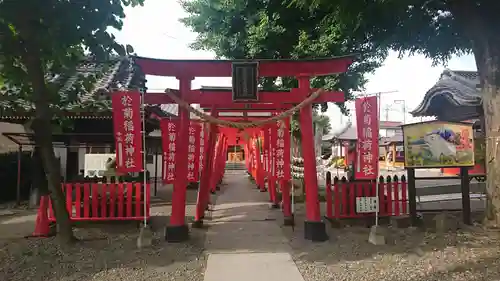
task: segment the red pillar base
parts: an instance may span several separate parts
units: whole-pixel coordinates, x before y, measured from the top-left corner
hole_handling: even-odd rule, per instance
[[[196,228],[200,229],[204,227],[204,222],[202,217],[201,219],[197,221],[193,221],[191,225],[193,227],[191,228]]]
[[[324,222],[320,221],[305,221],[304,224],[304,238],[311,241],[316,242],[323,242],[328,240],[329,238],[326,232],[326,227]]]
[[[294,216],[292,215],[288,217],[285,217],[284,220],[283,225],[286,226],[293,226],[295,225]]]
[[[185,225],[175,226],[167,226],[165,230],[165,238],[167,242],[174,243],[178,243],[183,242],[189,240],[189,228],[188,226],[184,224]]]

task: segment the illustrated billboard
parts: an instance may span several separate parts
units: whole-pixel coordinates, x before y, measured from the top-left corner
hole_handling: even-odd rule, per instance
[[[405,164],[405,168],[428,168],[451,167],[463,167],[474,166],[474,145],[472,124],[438,121],[425,122],[405,125],[403,127],[404,142]]]

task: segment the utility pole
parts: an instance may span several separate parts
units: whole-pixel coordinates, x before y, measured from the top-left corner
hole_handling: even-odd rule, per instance
[[[380,108],[382,105],[382,99],[379,97],[386,94],[398,93],[400,91],[395,90],[393,91],[388,91],[375,93],[376,97],[377,95],[378,111],[378,119],[380,123]],[[389,111],[386,111],[385,120],[389,121]],[[367,94],[367,96],[370,96],[370,94]]]
[[[390,106],[386,106],[384,109],[385,113],[385,120],[388,121],[389,121],[389,111],[391,110]]]
[[[397,104],[401,104],[402,106],[403,120],[403,124],[406,124],[406,101],[404,100],[394,100],[394,103]]]

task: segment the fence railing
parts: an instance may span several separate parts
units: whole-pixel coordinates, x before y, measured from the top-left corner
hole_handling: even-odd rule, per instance
[[[150,184],[147,184],[144,192],[144,186],[140,183],[67,183],[62,185],[66,198],[66,207],[69,213],[71,221],[97,221],[126,220],[140,220],[144,219],[144,204],[146,204],[146,217],[150,218]],[[55,221],[54,213],[51,201],[49,201],[49,215],[48,217],[50,221]]]
[[[339,177],[332,178],[331,173],[327,173],[326,182],[326,217],[331,219],[350,218],[357,218],[369,216],[374,216],[377,211],[380,216],[400,216],[408,214],[409,210],[408,203],[407,183],[405,177],[398,178],[397,176],[384,178],[380,177],[378,182],[372,181],[348,181],[346,177],[338,178]],[[379,192],[377,197],[377,187]]]

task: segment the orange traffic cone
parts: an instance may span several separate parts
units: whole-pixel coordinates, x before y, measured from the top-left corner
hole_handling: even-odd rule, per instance
[[[49,196],[47,195],[43,195],[45,196],[41,196],[39,209],[37,215],[35,229],[32,235],[32,237],[46,237],[50,236],[50,229],[47,211],[48,211]]]

